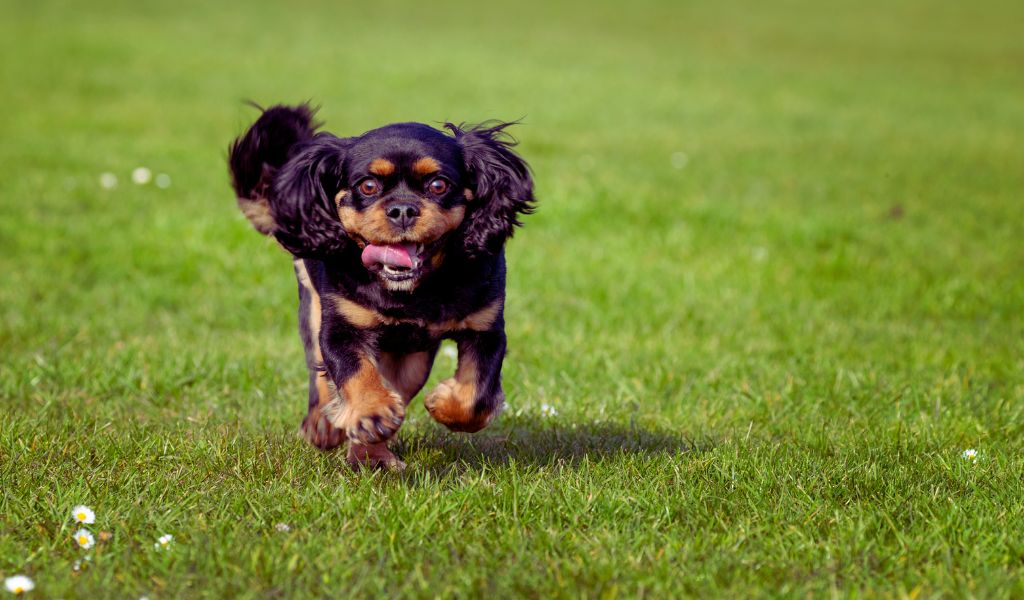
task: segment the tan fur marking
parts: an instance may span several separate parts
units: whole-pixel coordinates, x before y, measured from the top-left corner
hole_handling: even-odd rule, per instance
[[[342,384],[342,393],[348,404],[377,405],[388,405],[394,398],[394,391],[385,386],[376,367],[370,359],[363,357],[360,361],[360,365],[356,373]]]
[[[429,156],[425,156],[415,161],[412,166],[412,170],[415,175],[422,177],[441,171],[440,165],[437,160]]]
[[[296,269],[298,279],[301,285],[309,291],[315,293],[315,290],[312,285],[308,272],[302,259],[294,259],[293,264]]]
[[[429,323],[419,319],[397,318],[384,315],[377,311],[340,296],[333,296],[332,298],[336,311],[354,326],[365,329],[386,325],[410,324],[426,328],[431,334],[438,337],[448,332],[464,330],[483,331],[489,330],[496,320],[503,305],[503,299],[499,297],[483,308],[461,319],[452,319],[437,323]]]
[[[345,433],[333,426],[323,411],[335,400],[336,392],[325,371],[317,371],[315,383],[318,405],[311,408],[309,412],[303,420],[300,431],[305,439],[318,448],[326,450],[336,447],[345,441]],[[310,295],[309,313],[306,315],[316,366],[322,365],[323,358],[319,342],[319,338],[322,322],[321,299],[312,284],[303,260],[294,260],[298,281]]]
[[[438,268],[443,263],[445,256],[445,252],[443,248],[438,248],[430,258],[430,261],[433,268]]]
[[[334,199],[336,206],[340,206],[346,196],[348,195],[349,191],[343,189],[337,193]]]
[[[387,159],[383,158],[375,158],[370,164],[368,169],[371,174],[383,177],[387,177],[394,173],[395,169],[394,163]]]
[[[348,299],[336,295],[333,299],[337,312],[353,325],[362,329],[369,329],[387,323],[391,320],[372,309],[366,307]]]
[[[326,372],[322,371],[317,373],[316,384],[320,407],[330,403],[334,397],[334,393],[333,386],[329,385],[329,378]]]
[[[323,364],[323,357],[319,341],[320,337],[322,316],[322,309],[319,294],[314,294],[311,299],[309,320],[311,333],[313,341],[315,357],[318,365]]]
[[[264,235],[270,235],[276,228],[276,223],[270,211],[268,201],[264,198],[251,199],[238,197],[237,203],[240,210],[258,232]]]
[[[378,364],[379,371],[388,384],[401,395],[404,403],[408,404],[416,393],[421,389],[429,374],[429,354],[424,351],[407,354],[402,354],[382,352]]]
[[[503,298],[497,298],[485,307],[471,314],[460,320],[454,319],[439,323],[428,324],[428,328],[433,335],[441,335],[446,332],[463,330],[486,331],[493,325],[503,305]]]
[[[407,243],[429,243],[458,227],[465,216],[465,206],[457,206],[446,210],[433,202],[424,200],[419,203],[421,213],[410,231],[403,232],[395,228],[387,217],[383,205],[377,202],[362,212],[350,206],[338,206],[339,218],[343,226],[349,234],[358,236],[374,244]]]
[[[484,428],[498,411],[494,411],[476,414],[475,410],[478,370],[476,359],[472,354],[460,354],[458,366],[454,377],[441,382],[424,401],[424,405],[433,418],[453,431],[474,432]]]
[[[465,206],[456,206],[446,210],[433,202],[425,201],[420,204],[421,212],[408,236],[410,241],[428,243],[457,228],[461,223],[465,215]]]
[[[475,196],[473,191],[469,188],[465,188],[463,192],[464,197],[467,201],[471,201],[474,200]]]
[[[497,317],[503,306],[503,298],[499,297],[482,309],[471,314],[461,322],[465,324],[464,328],[476,331],[486,331],[493,325]]]
[[[394,227],[386,216],[383,206],[379,202],[361,212],[350,206],[339,206],[338,210],[339,218],[343,226],[349,234],[356,235],[374,244],[400,243],[404,241],[420,241],[418,240],[408,240],[398,231]]]
[[[307,318],[316,360],[318,365],[323,363],[323,358],[319,342],[319,338],[321,329],[322,313],[322,308],[320,296],[313,286],[307,271],[303,259],[294,261],[300,284],[307,290],[310,295],[310,311]],[[324,404],[323,399],[320,404]]]
[[[399,394],[385,385],[373,361],[363,355],[356,372],[341,384],[340,397],[323,409],[333,425],[344,431],[353,443],[371,444],[385,441],[395,433],[404,419],[405,407]]]
[[[471,402],[475,397],[478,370],[476,357],[471,354],[460,356],[455,375],[455,380],[457,385],[461,386],[466,393],[464,395],[469,397]]]

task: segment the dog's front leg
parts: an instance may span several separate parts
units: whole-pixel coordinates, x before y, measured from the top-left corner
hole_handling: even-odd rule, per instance
[[[321,344],[325,367],[339,393],[325,411],[334,426],[344,431],[351,443],[348,455],[349,462],[354,465],[382,466],[391,468],[403,466],[387,448],[386,443],[397,431],[404,420],[405,406],[400,395],[385,384],[377,367],[374,335],[367,331],[355,328],[343,321],[326,323],[321,333]]]
[[[427,397],[424,402],[426,408],[433,418],[453,431],[475,432],[485,428],[504,406],[504,396],[501,386],[500,372],[506,349],[506,336],[502,329],[486,331],[461,331],[454,338],[458,345],[459,356],[455,376],[441,382]]]

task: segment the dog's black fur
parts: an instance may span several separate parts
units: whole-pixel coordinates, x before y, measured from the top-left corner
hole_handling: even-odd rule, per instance
[[[384,444],[402,425],[406,405],[424,385],[442,338],[454,339],[459,349],[458,371],[427,396],[424,403],[433,417],[454,431],[476,431],[486,426],[504,405],[500,374],[506,347],[503,313],[506,269],[503,244],[533,205],[533,184],[527,164],[515,153],[504,131],[510,122],[470,127],[446,124],[448,133],[417,123],[394,124],[347,139],[319,131],[308,105],[271,107],[229,148],[229,164],[239,206],[259,232],[272,236],[293,255],[300,295],[299,322],[310,373],[309,409],[301,430],[311,443],[326,450],[350,440],[349,462],[382,466],[400,465]],[[362,253],[367,244],[380,248],[404,244],[415,261],[414,268],[363,262]]]

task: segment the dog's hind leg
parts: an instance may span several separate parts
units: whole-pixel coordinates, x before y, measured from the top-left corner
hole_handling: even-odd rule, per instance
[[[412,399],[422,388],[426,382],[431,370],[439,345],[437,343],[427,350],[404,354],[389,352],[381,352],[378,361],[378,370],[388,385],[400,394],[404,403],[408,405]]]
[[[298,318],[300,335],[303,342],[309,375],[308,413],[302,422],[300,431],[304,438],[319,449],[327,450],[337,447],[346,441],[345,432],[334,426],[324,412],[324,408],[334,399],[337,392],[324,367],[319,340],[321,325],[321,304],[319,295],[311,283],[303,260],[295,258],[294,265],[298,282],[299,302]]]

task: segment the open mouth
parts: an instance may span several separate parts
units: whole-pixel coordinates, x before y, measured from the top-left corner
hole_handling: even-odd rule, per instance
[[[402,282],[412,280],[420,275],[421,269],[425,262],[425,245],[421,243],[404,243],[400,244],[368,244],[364,247],[361,257],[363,265],[386,280],[392,282]]]

